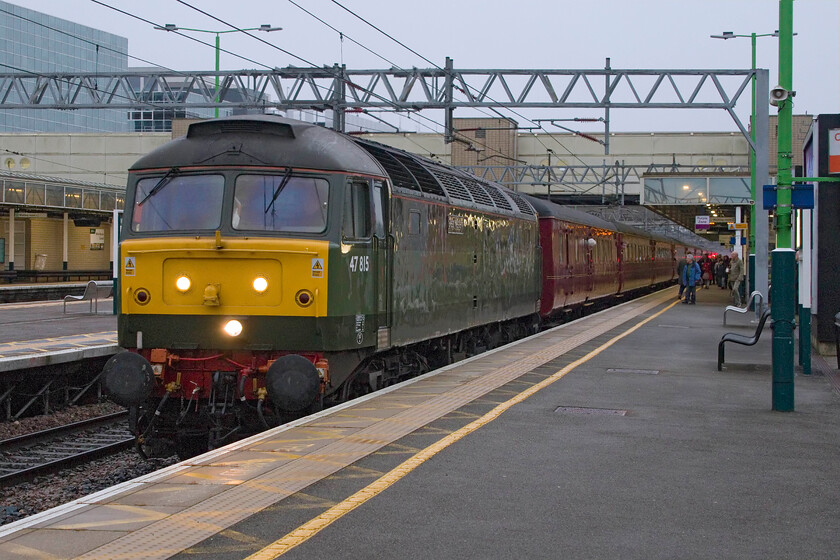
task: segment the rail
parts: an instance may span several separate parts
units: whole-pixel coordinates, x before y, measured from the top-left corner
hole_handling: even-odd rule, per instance
[[[118,412],[112,414],[1,441],[0,445],[4,450],[4,455],[0,461],[0,485],[12,484],[30,480],[39,475],[59,470],[68,466],[132,447],[135,437],[129,437],[122,422],[128,412]]]
[[[758,301],[755,307],[756,322],[760,320],[761,312],[764,306],[764,296],[758,291],[753,291],[745,307],[731,306],[727,306],[724,311],[723,318],[723,325],[727,326],[726,317],[727,312],[732,311],[738,313],[745,314],[757,299]]]

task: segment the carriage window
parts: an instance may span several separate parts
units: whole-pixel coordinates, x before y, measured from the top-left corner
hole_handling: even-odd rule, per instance
[[[300,177],[286,175],[240,175],[236,180],[232,220],[232,227],[238,230],[285,231],[307,233],[319,233],[326,230],[329,186],[326,180],[318,178]]]
[[[137,182],[131,225],[132,231],[141,232],[187,230],[214,230],[220,226],[224,188],[224,177],[220,175],[169,175],[153,178],[145,178]]]
[[[346,193],[344,213],[345,211],[343,233],[346,238],[360,239],[369,237],[371,232],[370,199],[370,186],[366,183],[358,182],[354,182],[348,186]]]

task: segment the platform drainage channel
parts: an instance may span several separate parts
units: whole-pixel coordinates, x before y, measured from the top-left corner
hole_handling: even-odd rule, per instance
[[[658,375],[661,372],[658,370],[630,369],[622,368],[611,368],[606,370],[608,374],[609,373],[632,374]]]
[[[628,411],[619,409],[585,408],[587,407],[564,407],[562,406],[555,409],[555,413],[579,415],[602,415],[625,416]]]

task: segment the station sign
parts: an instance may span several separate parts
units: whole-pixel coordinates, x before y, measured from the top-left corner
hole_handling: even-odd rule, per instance
[[[829,129],[828,154],[828,172],[831,174],[835,174],[840,173],[840,129]]]
[[[748,228],[748,224],[746,223],[728,223],[728,229],[731,230],[747,230]]]
[[[695,217],[695,230],[710,230],[710,217],[707,215],[699,215]]]

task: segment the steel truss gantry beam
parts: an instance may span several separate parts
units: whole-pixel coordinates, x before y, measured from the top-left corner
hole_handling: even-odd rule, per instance
[[[719,109],[727,111],[745,136],[750,137],[734,111],[735,104],[749,88],[753,75],[764,70],[627,70],[607,68],[591,70],[537,69],[454,69],[449,59],[445,68],[418,69],[350,70],[337,65],[320,68],[286,68],[209,72],[154,70],[113,73],[0,73],[0,109],[79,109],[102,108],[121,109],[256,108],[333,110],[339,112],[374,109],[417,111],[428,109],[483,108],[516,108],[613,109],[636,108],[685,109]],[[217,75],[220,81],[218,95],[214,85]]]
[[[515,165],[480,166],[461,166],[457,167],[484,179],[514,188],[521,185],[540,186],[552,185],[552,193],[565,193],[586,194],[598,187],[608,186],[616,188],[616,194],[620,194],[626,184],[641,184],[644,176],[658,174],[689,176],[693,175],[706,176],[713,174],[727,175],[749,173],[749,166],[719,166],[675,164],[628,164],[616,161],[612,164],[563,166]]]

